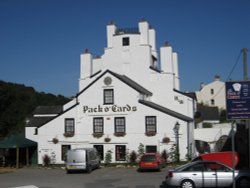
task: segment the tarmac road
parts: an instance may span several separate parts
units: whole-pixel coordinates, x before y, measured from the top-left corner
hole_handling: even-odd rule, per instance
[[[55,169],[33,168],[23,168],[16,171],[4,174],[0,174],[0,187],[3,188],[17,187],[24,188],[89,188],[164,188],[164,181],[167,169],[165,168],[160,172],[151,171],[149,172],[137,172],[137,168],[103,168],[95,170],[90,174],[86,173],[80,173],[66,174],[65,170],[61,169]]]

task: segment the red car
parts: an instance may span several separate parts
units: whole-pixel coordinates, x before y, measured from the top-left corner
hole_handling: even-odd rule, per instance
[[[165,159],[158,153],[147,153],[143,155],[140,160],[139,165],[139,169],[138,169],[139,171],[146,170],[156,170],[160,171],[164,166],[165,168],[166,163]]]

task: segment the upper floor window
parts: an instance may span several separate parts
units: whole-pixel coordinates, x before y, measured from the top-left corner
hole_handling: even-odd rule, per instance
[[[104,104],[114,104],[114,96],[113,89],[104,89]]]
[[[130,44],[129,37],[124,37],[123,36],[122,41],[123,46],[129,46]]]
[[[65,121],[65,133],[68,134],[74,134],[75,124],[75,122],[73,118],[66,118]]]
[[[125,117],[115,117],[115,133],[125,133]]]
[[[94,118],[93,121],[93,132],[96,133],[103,133],[103,118],[101,117],[96,117],[98,118]]]
[[[146,134],[149,133],[156,133],[156,116],[146,116]]]
[[[210,92],[213,96],[214,93],[214,89],[211,89]]]
[[[211,99],[211,105],[215,105],[215,100],[213,99]]]

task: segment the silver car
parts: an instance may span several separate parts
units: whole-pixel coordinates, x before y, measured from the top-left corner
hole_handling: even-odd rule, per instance
[[[169,170],[166,179],[166,184],[172,187],[190,188],[207,187],[228,187],[233,185],[233,177],[234,177],[236,188],[250,188],[250,182],[249,171],[241,171],[235,170],[233,174],[233,169],[221,163],[214,161],[196,161],[184,165],[177,168],[173,170]]]

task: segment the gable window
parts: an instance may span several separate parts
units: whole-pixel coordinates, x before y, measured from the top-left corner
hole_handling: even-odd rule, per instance
[[[114,96],[113,89],[104,89],[104,104],[114,104]]]
[[[101,117],[96,117],[98,118],[94,118],[93,121],[93,132],[96,133],[103,133],[103,118]]]
[[[115,117],[115,121],[114,119],[115,123],[115,133],[125,133],[125,117]]]
[[[123,37],[122,40],[122,45],[125,46],[129,46],[130,44],[129,37]]]
[[[74,131],[75,127],[75,123],[73,118],[66,118],[65,121],[65,134],[72,134],[73,136],[75,129]]]
[[[155,135],[156,133],[156,116],[146,116],[146,121],[145,119],[146,123],[145,121],[146,125],[146,134],[149,135],[147,134],[151,134]]]
[[[212,96],[214,93],[214,89],[211,89],[210,92]]]

